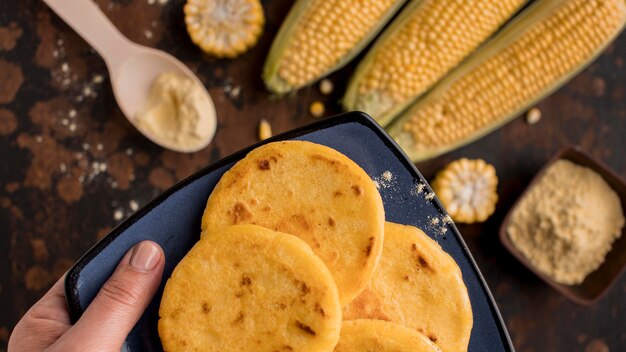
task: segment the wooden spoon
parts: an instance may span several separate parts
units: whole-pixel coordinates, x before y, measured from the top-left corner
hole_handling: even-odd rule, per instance
[[[147,131],[140,128],[136,123],[135,118],[147,97],[152,84],[159,74],[166,72],[175,72],[183,75],[193,80],[202,88],[210,103],[210,125],[212,130],[205,142],[192,148],[176,147],[169,146],[169,149],[181,152],[193,152],[202,149],[208,145],[214,136],[216,125],[215,109],[212,100],[200,80],[181,62],[169,54],[159,50],[140,45],[131,41],[118,31],[92,0],[43,0],[52,9],[101,55],[107,65],[114,94],[120,108],[130,122],[145,136],[157,144],[166,147]]]

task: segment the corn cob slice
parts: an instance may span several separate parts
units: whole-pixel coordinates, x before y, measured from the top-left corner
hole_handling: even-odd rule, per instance
[[[339,0],[298,0],[292,7],[272,45],[263,72],[263,78],[268,89],[281,95],[313,83],[328,74],[344,66],[370,42],[406,0],[361,0],[357,1]]]
[[[360,64],[349,84],[343,103],[346,110],[358,110],[366,112],[376,119],[383,126],[455,67],[499,28],[525,4],[528,0],[484,0],[462,1],[430,0],[413,0],[377,41]]]
[[[263,10],[260,0],[188,0],[184,7],[185,19],[187,30],[193,42],[207,53],[219,57],[234,58],[245,52],[256,44],[262,32],[265,21]]]
[[[519,113],[560,87],[595,59],[623,28],[626,20],[626,5],[624,0],[541,0],[526,10],[485,46],[479,50],[403,114],[388,129],[390,134],[415,162],[433,157],[471,142],[508,122]]]
[[[483,222],[494,213],[498,196],[496,190],[498,181],[494,167],[481,159],[472,160],[463,158],[451,163],[438,173],[432,184],[433,190],[454,221],[465,223]]]

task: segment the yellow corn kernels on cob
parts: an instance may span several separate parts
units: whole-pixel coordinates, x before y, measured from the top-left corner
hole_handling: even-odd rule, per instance
[[[262,32],[265,21],[262,5],[259,0],[189,0],[184,7],[185,19],[188,32],[193,42],[207,53],[219,57],[233,58],[243,53],[256,44]]]
[[[397,119],[388,129],[390,134],[415,162],[433,157],[471,142],[499,127],[564,84],[597,57],[622,29],[626,20],[626,5],[624,0],[539,0],[508,25],[493,39],[469,58]]]
[[[364,111],[376,119],[383,126],[455,67],[498,29],[525,4],[528,0],[452,0],[413,0],[384,32],[361,62],[349,84],[343,103],[346,109]]]
[[[451,163],[438,173],[432,184],[433,190],[448,213],[454,221],[465,223],[484,222],[495,210],[495,205],[498,199],[496,191],[498,181],[494,167],[481,159],[471,160],[463,158]]]
[[[298,0],[292,7],[271,47],[264,69],[263,78],[268,89],[280,95],[301,88],[314,82],[345,65],[367,45],[406,0]]]

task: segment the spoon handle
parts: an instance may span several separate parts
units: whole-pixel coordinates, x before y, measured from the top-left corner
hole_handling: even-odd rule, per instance
[[[91,0],[43,0],[47,5],[69,25],[101,55],[105,60],[110,70],[120,65],[133,49],[133,43],[126,38],[109,20],[96,4]]]

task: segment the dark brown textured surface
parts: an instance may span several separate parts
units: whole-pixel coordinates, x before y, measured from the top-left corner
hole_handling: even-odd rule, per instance
[[[270,97],[263,88],[259,73],[269,46],[291,1],[263,1],[268,21],[259,45],[235,61],[208,58],[191,44],[184,29],[181,0],[171,0],[164,5],[146,0],[97,0],[104,11],[124,33],[137,42],[166,50],[186,62],[206,84],[215,101],[219,121],[216,139],[207,149],[187,156],[163,150],[146,140],[127,123],[114,102],[103,60],[38,0],[0,1],[0,351],[4,351],[10,330],[24,312],[85,251],[125,217],[167,187],[205,165],[256,141],[258,120],[265,117],[277,133],[315,120],[307,112],[309,104],[318,98],[326,102],[328,114],[340,112],[337,102],[353,65],[332,76],[336,91],[329,97],[322,97],[315,88],[307,88],[293,95],[278,99]],[[546,160],[564,144],[577,144],[609,165],[621,175],[626,176],[626,35],[622,35],[592,66],[540,105],[544,117],[535,125],[528,125],[521,118],[472,145],[417,166],[428,179],[447,163],[459,157],[482,158],[495,165],[500,179],[498,209],[484,225],[459,226],[499,305],[518,351],[626,351],[626,276],[620,279],[606,297],[592,307],[581,307],[565,299],[533,275],[504,250],[497,239],[498,228],[507,210]],[[105,80],[97,84],[99,74]]]

